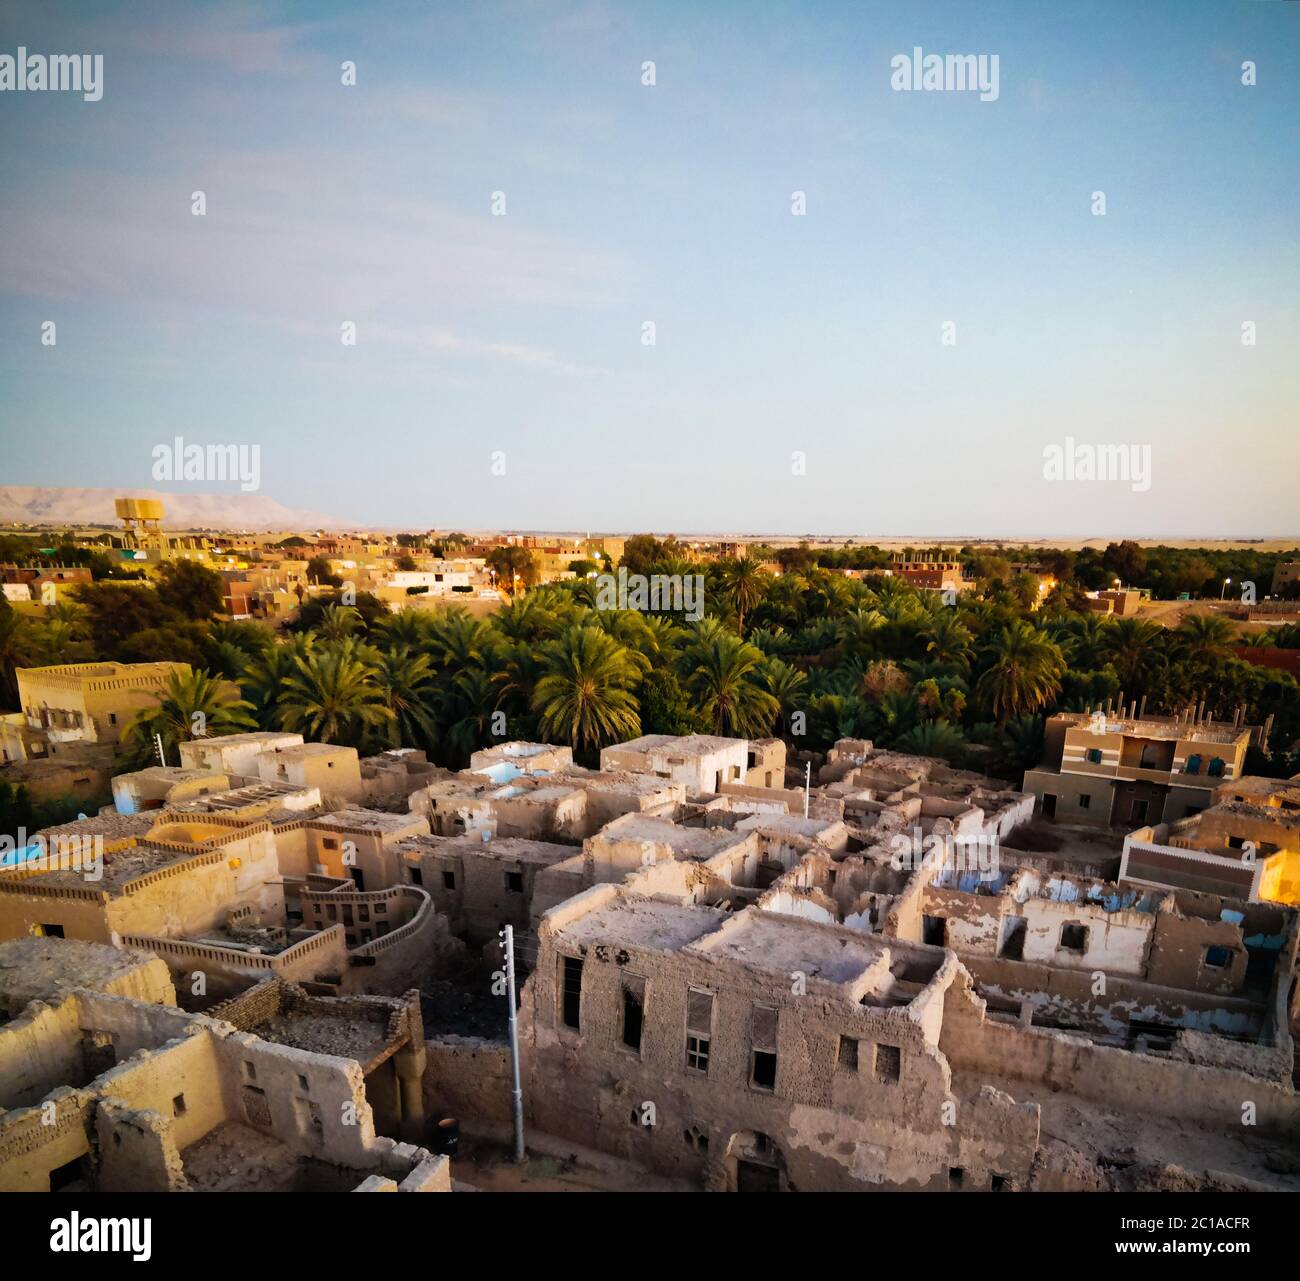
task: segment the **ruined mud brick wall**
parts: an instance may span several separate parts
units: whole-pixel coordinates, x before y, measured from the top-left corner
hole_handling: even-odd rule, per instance
[[[562,1027],[558,1018],[557,951],[547,943],[523,994],[525,1100],[531,1125],[672,1176],[701,1180],[713,1188],[731,1186],[737,1141],[747,1134],[767,1134],[781,1152],[790,1184],[804,1191],[947,1187],[949,1169],[964,1169],[971,1187],[988,1187],[994,1174],[1026,1183],[1039,1139],[1039,1109],[988,1090],[969,1100],[951,1095],[949,1065],[928,1038],[919,1010],[857,1007],[829,986],[809,981],[807,996],[797,997],[771,973],[696,956],[597,945],[584,952],[581,1033]],[[763,1092],[750,1086],[750,1021],[755,1002],[779,1009],[776,1088]],[[686,1065],[687,993],[691,987],[715,992],[708,1075],[691,1072]],[[623,974],[645,979],[645,1018],[639,1055],[621,1045]],[[839,1063],[841,1037],[856,1042],[856,1067]],[[877,1065],[876,1046],[899,1065],[896,1081]],[[655,1125],[643,1125],[645,1103],[653,1104]]]
[[[494,1126],[510,1125],[512,1117],[511,1093],[512,1079],[508,1044],[479,1038],[446,1035],[426,1041],[427,1058],[423,1085],[426,1114],[435,1117],[449,1115],[461,1119],[463,1124]]]
[[[51,1003],[36,1001],[28,1005],[22,1015],[0,1027],[0,1107],[11,1109],[32,1105],[60,1085],[82,1085],[86,1078],[82,1049],[82,1036],[77,1017],[76,999],[70,995]]]
[[[1279,1084],[1240,1072],[1196,1065],[1173,1058],[1134,1053],[1123,1049],[1097,1045],[1089,1039],[1047,1029],[1028,1029],[986,1018],[980,1002],[953,1001],[947,1010],[939,1046],[955,1070],[975,1073],[997,1080],[1023,1080],[1120,1109],[1179,1118],[1233,1132],[1243,1124],[1243,1104],[1254,1103],[1256,1132],[1294,1141],[1300,1137],[1300,1098],[1288,1084]]]
[[[1126,1034],[1132,1019],[1170,1024],[1170,1035],[1176,1027],[1254,1038],[1264,1035],[1270,1025],[1268,1006],[1258,1001],[1171,988],[1106,974],[1105,996],[1095,995],[1093,972],[1062,969],[999,958],[970,955],[961,958],[986,999],[996,999],[1001,1010],[1030,1004],[1036,1018],[1076,1021],[1082,1028],[1101,1033]]]
[[[94,1155],[88,1133],[96,1105],[95,1094],[85,1089],[66,1089],[52,1092],[45,1101],[54,1105],[51,1111],[36,1105],[0,1115],[0,1192],[25,1191],[48,1192],[50,1172],[74,1161]],[[47,1116],[53,1117],[52,1124],[44,1123]]]
[[[39,886],[5,874],[0,874],[0,940],[22,938],[31,935],[33,925],[52,923],[61,925],[67,938],[112,944],[112,931],[108,919],[108,895],[104,890],[66,886]]]

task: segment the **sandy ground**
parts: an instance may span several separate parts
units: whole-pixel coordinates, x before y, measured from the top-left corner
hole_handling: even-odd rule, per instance
[[[197,1192],[221,1192],[236,1191],[277,1192],[294,1191],[299,1179],[299,1159],[292,1150],[275,1138],[244,1125],[232,1122],[220,1125],[199,1141],[184,1150],[182,1160],[191,1188]]]
[[[700,1190],[691,1185],[657,1176],[608,1155],[592,1151],[551,1136],[533,1134],[528,1139],[528,1160],[522,1165],[514,1164],[510,1143],[483,1137],[462,1135],[458,1152],[452,1159],[453,1181],[464,1186],[455,1190],[495,1192],[640,1192]]]

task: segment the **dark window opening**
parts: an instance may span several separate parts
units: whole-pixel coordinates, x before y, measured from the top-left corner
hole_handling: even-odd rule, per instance
[[[562,1019],[565,1026],[578,1030],[580,1023],[581,991],[583,963],[581,958],[561,957],[562,965],[561,997]]]
[[[953,1167],[949,1169],[949,1190],[957,1190],[961,1188],[964,1180],[964,1169],[957,1167]]]
[[[1087,927],[1077,923],[1069,923],[1061,926],[1060,937],[1060,947],[1065,950],[1081,953],[1086,950],[1088,932]]]
[[[751,1076],[751,1084],[757,1089],[771,1091],[775,1090],[777,1057],[775,1052],[754,1050],[752,1055]]]
[[[1079,808],[1084,809],[1090,808],[1091,797],[1090,794],[1081,794],[1078,798],[1078,802]]]
[[[846,1070],[857,1071],[858,1067],[858,1040],[841,1036],[839,1040],[837,1054],[837,1066]]]
[[[446,890],[456,890],[456,880],[455,873],[451,871],[445,871],[442,873],[443,885]]]
[[[60,924],[46,923],[41,926],[42,933],[45,937],[60,938],[65,938],[64,927]]]
[[[941,917],[923,916],[923,942],[929,945],[944,946],[946,942],[946,919]]]
[[[186,1111],[186,1106],[185,1099],[183,1094],[179,1094],[173,1098],[173,1112],[175,1116],[182,1116]]]
[[[991,1185],[990,1190],[994,1192],[1000,1192],[1006,1189],[1007,1178],[1003,1175],[995,1173],[991,1176]]]
[[[1233,956],[1233,949],[1221,946],[1211,946],[1206,949],[1204,963],[1207,968],[1222,969],[1230,967]]]
[[[416,886],[422,886],[423,881],[421,868],[413,867],[408,870],[410,870],[411,883]]]
[[[77,1158],[51,1170],[49,1174],[49,1192],[58,1192],[82,1182],[85,1178],[82,1159]]]
[[[640,1053],[642,1037],[644,989],[643,980],[625,976],[623,986],[623,1017],[622,1042],[624,1046]]]
[[[1019,960],[1023,958],[1023,952],[1027,931],[1027,918],[1021,917],[1009,917],[1004,924],[1004,937],[1000,955],[1008,959]]]
[[[1043,817],[1049,819],[1054,819],[1056,811],[1056,807],[1057,797],[1053,794],[1044,794],[1042,798],[1041,811]]]
[[[523,875],[519,872],[507,872],[505,875],[506,887],[507,891],[513,893],[523,893]]]

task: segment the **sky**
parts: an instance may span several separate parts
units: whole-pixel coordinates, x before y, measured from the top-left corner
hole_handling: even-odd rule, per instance
[[[239,492],[239,482],[158,483],[154,449],[169,442],[257,446],[262,495],[351,521],[385,527],[997,537],[1286,537],[1300,532],[1300,4],[1167,2],[656,3],[591,0],[234,4],[4,0],[0,53],[102,53],[104,95],[0,91],[0,484]],[[891,58],[922,53],[997,55],[998,94],[893,89]],[[1073,447],[1129,446],[1143,480],[1051,478],[1046,457]]]

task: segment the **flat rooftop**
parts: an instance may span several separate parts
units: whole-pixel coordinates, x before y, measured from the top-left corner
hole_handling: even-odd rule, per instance
[[[205,747],[215,747],[261,745],[278,742],[285,742],[287,747],[292,745],[289,739],[301,744],[301,735],[289,732],[257,731],[250,731],[217,736],[206,736],[196,741]]]
[[[1105,721],[1105,733],[1163,740],[1178,740],[1225,744],[1234,743],[1249,736],[1253,727],[1218,724],[1200,725],[1159,720],[1116,717]],[[1072,728],[1088,728],[1091,724],[1091,717],[1086,713],[1060,713],[1061,718]]]
[[[785,975],[797,972],[832,983],[841,984],[853,981],[879,960],[883,948],[873,937],[848,930],[839,930],[788,916],[751,908],[730,918],[728,929],[700,942],[697,949],[715,957],[734,960]]]
[[[281,759],[293,761],[303,760],[309,758],[350,753],[352,749],[337,745],[322,743],[304,743],[302,744],[280,748],[269,754],[267,758],[272,760]]]
[[[609,745],[610,751],[647,753],[671,749],[672,754],[685,757],[709,755],[744,743],[748,740],[696,734],[679,737],[663,733],[643,736],[625,743]]]
[[[0,942],[0,1001],[21,1002],[47,998],[55,993],[74,988],[86,988],[98,991],[106,990],[111,983],[154,961],[152,953],[85,941],[43,937],[27,937]]]
[[[395,814],[382,811],[358,808],[349,808],[311,817],[309,825],[316,829],[341,830],[361,830],[383,834],[401,832],[425,822],[420,815],[409,813]]]
[[[251,1028],[253,1034],[264,1040],[312,1052],[354,1059],[364,1067],[386,1050],[389,1044],[384,1023],[358,1020],[343,1012],[336,1016],[304,1011],[283,1010]]]
[[[118,893],[130,882],[149,873],[186,862],[195,857],[196,853],[176,851],[143,844],[116,851],[104,851],[102,873],[97,879],[89,879],[95,869],[70,866],[41,871],[19,883],[41,886],[55,886],[105,891],[109,893]]]
[[[43,829],[32,837],[33,841],[40,839],[50,840],[56,837],[87,837],[102,836],[106,842],[144,835],[156,824],[161,810],[141,811],[131,815],[123,815],[114,810]]]
[[[703,861],[745,841],[749,834],[734,832],[725,828],[690,828],[679,825],[665,818],[629,813],[618,818],[607,824],[590,840],[639,841],[668,846],[676,857]]]
[[[432,851],[441,853],[468,854],[479,857],[549,866],[581,854],[577,847],[515,837],[494,837],[486,842],[472,834],[450,838],[438,838],[440,847]],[[404,841],[399,848],[403,848],[408,844]],[[416,837],[411,844],[422,839]]]
[[[629,895],[623,895],[563,926],[558,935],[566,943],[585,945],[606,942],[660,951],[677,951],[719,928],[728,915],[719,909],[695,905],[683,905]]]

